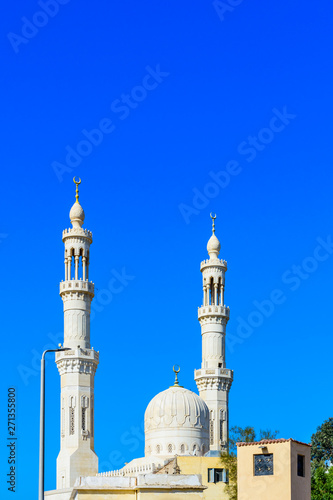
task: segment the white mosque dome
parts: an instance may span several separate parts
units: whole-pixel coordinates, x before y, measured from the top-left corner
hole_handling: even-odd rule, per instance
[[[178,385],[176,385],[156,395],[150,402],[145,413],[145,456],[156,455],[170,456],[177,455],[204,455],[209,449],[209,411],[207,405],[197,394]]]
[[[85,214],[83,209],[81,205],[78,201],[76,201],[71,208],[69,216],[71,221],[73,225],[73,227],[81,227],[83,223],[85,218]]]

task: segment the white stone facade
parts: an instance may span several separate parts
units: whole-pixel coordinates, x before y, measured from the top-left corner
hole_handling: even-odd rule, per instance
[[[227,451],[229,430],[228,425],[228,397],[233,378],[233,371],[226,368],[225,355],[225,344],[226,326],[229,319],[229,308],[224,305],[225,272],[227,271],[227,262],[218,258],[220,250],[220,244],[215,234],[215,226],[213,222],[213,234],[208,243],[207,248],[210,258],[201,263],[201,270],[203,278],[203,304],[198,310],[198,318],[201,326],[202,340],[202,360],[201,369],[195,371],[195,378],[200,396],[206,403],[209,409],[209,447],[212,452]]]
[[[99,353],[90,348],[90,312],[91,302],[94,296],[94,284],[88,281],[90,248],[92,241],[92,232],[82,228],[84,217],[84,212],[78,201],[78,190],[77,199],[70,212],[70,216],[73,227],[63,231],[63,241],[65,245],[65,280],[60,283],[60,295],[63,301],[64,309],[64,346],[71,349],[57,353],[56,362],[61,379],[61,447],[57,462],[57,489],[69,488],[74,485],[77,477],[95,475],[98,471],[98,459],[94,451],[94,378],[99,360]]]

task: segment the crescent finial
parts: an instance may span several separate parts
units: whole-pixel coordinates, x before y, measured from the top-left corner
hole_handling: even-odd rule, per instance
[[[210,216],[212,220],[212,233],[215,234],[215,224],[216,214],[212,212],[211,211]]]
[[[79,192],[78,187],[80,183],[81,185],[81,179],[79,178],[78,182],[75,177],[74,175],[73,181],[76,185],[76,203],[78,203],[79,196]]]
[[[180,372],[180,368],[179,365],[174,365],[173,368],[173,370],[175,374],[175,379],[174,386],[179,387],[180,387],[182,386],[179,386],[178,377],[178,373]]]

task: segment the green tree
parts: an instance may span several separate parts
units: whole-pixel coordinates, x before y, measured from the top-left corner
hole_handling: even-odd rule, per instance
[[[311,500],[333,500],[333,467],[329,467],[322,462],[313,470],[311,478]]]
[[[237,456],[233,453],[223,454],[221,457],[224,468],[228,470],[228,482],[225,487],[229,500],[237,500]]]
[[[263,440],[275,439],[279,432],[278,430],[272,431],[269,429],[264,430],[260,429],[258,434],[253,427],[248,426],[244,428],[235,426],[230,429],[229,446],[229,452],[235,454],[237,450],[236,446],[237,442],[253,442]]]
[[[312,500],[333,500],[333,418],[329,418],[328,420],[324,421],[322,425],[317,428],[316,432],[312,435],[311,442],[311,496]]]
[[[324,461],[329,461],[333,464],[333,419],[332,417],[325,421],[324,421],[322,425],[318,427],[316,433],[312,435],[311,440],[311,459],[320,462]]]
[[[229,472],[229,481],[226,485],[226,490],[229,500],[237,500],[237,454],[236,456],[237,448],[236,443],[241,442],[251,442],[270,439],[275,439],[279,431],[264,430],[260,429],[259,433],[256,433],[254,427],[248,426],[243,428],[238,426],[235,426],[230,429],[229,446],[229,450],[227,454],[222,454],[221,459],[224,466]]]

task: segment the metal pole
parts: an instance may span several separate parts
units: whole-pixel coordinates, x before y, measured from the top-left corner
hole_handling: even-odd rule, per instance
[[[70,350],[70,348],[59,348],[55,349],[45,350],[42,355],[41,362],[41,374],[40,397],[40,432],[39,455],[39,491],[38,500],[44,500],[44,470],[45,448],[45,354],[49,352],[58,352],[63,351]]]
[[[44,446],[45,424],[45,355],[46,351],[42,354],[41,363],[41,374],[40,397],[40,432],[39,455],[39,493],[38,500],[44,500]]]

